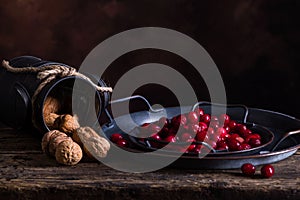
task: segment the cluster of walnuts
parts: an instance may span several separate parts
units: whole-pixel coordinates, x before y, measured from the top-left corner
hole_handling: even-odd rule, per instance
[[[43,113],[44,120],[50,131],[46,133],[43,137],[42,142],[42,148],[43,152],[50,156],[55,157],[58,163],[68,165],[74,165],[78,163],[82,158],[84,153],[90,158],[94,159],[98,159],[102,158],[106,156],[110,148],[110,143],[104,138],[98,135],[92,128],[88,127],[80,127],[77,116],[73,116],[69,114],[64,114],[60,115],[56,113],[61,109],[61,105],[57,99],[52,97],[47,97],[44,104]]]

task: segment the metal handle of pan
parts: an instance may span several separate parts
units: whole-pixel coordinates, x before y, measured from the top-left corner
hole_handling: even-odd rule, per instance
[[[247,123],[247,120],[249,112],[247,107],[243,105],[233,104],[235,105],[227,104],[229,105],[223,104],[214,103],[204,101],[200,102],[197,102],[192,108],[192,110],[194,110],[198,107],[204,106],[208,106],[213,107],[211,106],[220,107],[225,107],[227,113],[227,108],[232,108],[232,109],[236,108],[237,109],[241,109],[242,113],[242,118],[241,116],[242,120],[241,118],[242,123]]]
[[[128,97],[127,97],[115,100],[110,101],[110,104],[120,103],[134,99],[140,99],[144,101],[149,108],[151,112],[155,112],[154,113],[163,111],[165,109],[154,109],[146,98],[140,95],[136,95]]]
[[[296,131],[291,131],[286,133],[275,145],[272,149],[271,152],[275,151],[278,146],[288,137],[292,135],[299,134],[300,132],[300,130],[294,130]]]
[[[155,113],[157,113],[162,111],[165,109],[154,109],[146,98],[140,95],[135,95],[133,96],[127,97],[114,100],[110,101],[109,104],[113,105],[111,104],[121,103],[135,99],[140,99],[145,102],[150,111],[150,112]],[[112,126],[114,121],[113,118],[109,112],[108,109],[105,109],[105,112],[108,118],[109,118],[109,122],[105,124],[106,127],[110,127]]]

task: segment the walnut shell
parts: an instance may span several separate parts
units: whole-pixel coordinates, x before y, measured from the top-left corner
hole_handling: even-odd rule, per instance
[[[82,150],[80,146],[77,143],[70,140],[67,140],[60,143],[59,144],[56,150],[55,156],[58,163],[66,165],[74,165],[78,163],[82,158]]]
[[[62,115],[58,118],[56,119],[54,124],[58,126],[59,130],[68,134],[72,134],[76,129],[80,127],[78,120],[76,116],[71,116],[73,115],[65,114],[67,115]]]
[[[57,129],[58,129],[58,127],[56,123],[55,124],[55,120],[60,116],[54,113],[51,113],[47,115],[44,115],[44,121],[47,126],[50,130]]]
[[[84,146],[84,150],[87,155],[91,158],[100,159],[106,157],[108,152],[110,148],[110,144],[106,139],[99,136],[99,138],[91,138],[86,141],[83,142]]]
[[[83,144],[83,148],[85,152],[90,158],[94,158],[99,159],[107,156],[107,154],[110,148],[110,143],[104,138],[98,135],[92,128],[88,127],[81,127],[77,129],[76,130],[73,135],[73,138],[75,141],[80,140],[80,143]]]
[[[73,141],[72,139],[65,134],[63,134],[65,135],[61,134],[52,139],[51,140],[49,144],[49,153],[51,156],[55,156],[55,153],[58,146],[62,141],[69,140]]]
[[[62,132],[58,131],[59,130],[53,130],[51,131],[50,131],[45,134],[44,135],[42,139],[42,143],[41,144],[43,152],[47,154],[47,155],[51,155],[49,153],[49,144],[52,137],[53,136],[57,135]]]
[[[83,144],[82,144],[79,134],[81,134],[76,131],[79,129],[77,129],[73,132],[72,137],[73,141],[74,141],[80,145],[81,146],[83,146]]]
[[[75,133],[75,138],[77,135],[79,139],[84,138],[82,139],[95,138],[100,137],[92,128],[88,127],[81,127],[77,129],[76,129],[74,133]]]
[[[49,96],[45,99],[43,107],[43,113],[44,117],[50,114],[51,113],[58,113],[59,109],[60,111],[61,105],[61,104],[58,99],[57,99],[53,97]]]

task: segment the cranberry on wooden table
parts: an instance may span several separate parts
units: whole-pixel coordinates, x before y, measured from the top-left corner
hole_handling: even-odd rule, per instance
[[[274,167],[272,165],[268,164],[266,165],[264,165],[261,169],[261,175],[265,178],[269,178],[273,176],[275,172]]]
[[[255,166],[250,163],[246,163],[242,165],[241,169],[243,174],[249,176],[253,176],[255,174],[255,170],[256,170]]]

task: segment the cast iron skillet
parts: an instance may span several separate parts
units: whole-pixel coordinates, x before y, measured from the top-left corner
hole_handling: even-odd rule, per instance
[[[251,155],[242,153],[236,153],[226,156],[207,156],[202,158],[192,155],[183,154],[182,156],[170,165],[172,167],[190,169],[225,169],[238,168],[246,162],[250,162],[255,165],[259,165],[263,164],[276,162],[284,159],[294,154],[300,146],[300,135],[293,135],[284,140],[273,152],[272,149],[276,144],[285,134],[287,132],[300,129],[300,121],[290,116],[284,114],[271,111],[253,108],[241,109],[227,107],[227,113],[240,119],[245,123],[255,124],[268,130],[269,132],[274,134],[273,140],[267,145],[259,149],[259,151],[251,152]],[[187,107],[171,107],[156,112],[151,111],[142,111],[118,117],[105,126],[102,127],[107,137],[116,132],[122,132],[126,138],[127,134],[133,131],[136,126],[144,123],[156,121],[162,116],[166,115],[170,118],[179,114],[181,112],[187,112],[194,108],[193,107],[185,106]],[[199,102],[200,106],[208,113],[211,107],[220,105],[213,105],[207,102]],[[134,143],[126,150],[137,152],[145,152],[145,149],[141,149]],[[172,154],[172,152],[165,151],[164,153],[154,153],[153,155],[158,157],[171,156],[177,156]],[[230,114],[230,112],[235,112],[238,114],[234,115]],[[122,125],[122,130],[120,129],[118,125]],[[132,121],[128,120],[129,117]],[[121,162],[127,162],[125,160]]]

